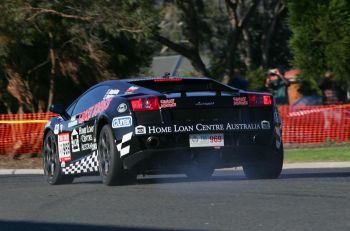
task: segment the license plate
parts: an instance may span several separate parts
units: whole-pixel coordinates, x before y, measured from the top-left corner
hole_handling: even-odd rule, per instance
[[[220,133],[216,134],[191,134],[189,137],[190,148],[191,147],[213,147],[224,146],[224,134]]]

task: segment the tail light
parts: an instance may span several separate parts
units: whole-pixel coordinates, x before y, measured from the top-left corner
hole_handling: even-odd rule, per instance
[[[272,104],[272,97],[269,95],[249,95],[249,106],[271,106]]]
[[[138,111],[150,111],[159,110],[160,108],[159,101],[157,97],[153,96],[149,97],[146,97],[134,99],[131,99],[131,104],[133,111],[137,112]]]

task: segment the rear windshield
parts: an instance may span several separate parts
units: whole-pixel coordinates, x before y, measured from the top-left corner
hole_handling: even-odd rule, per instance
[[[166,81],[156,82],[153,80],[147,80],[133,81],[132,83],[137,85],[163,93],[180,92],[186,92],[209,91],[225,91],[230,92],[235,91],[235,90],[229,87],[214,81],[205,79],[182,79],[178,81]]]

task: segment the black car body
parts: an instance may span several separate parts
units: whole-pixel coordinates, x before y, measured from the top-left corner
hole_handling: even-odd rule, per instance
[[[61,115],[50,120],[44,130],[44,170],[50,184],[69,183],[74,177],[92,174],[100,174],[104,183],[108,185],[125,183],[135,178],[136,174],[154,174],[159,172],[176,173],[184,173],[193,178],[208,178],[215,168],[223,168],[237,166],[243,166],[246,176],[253,178],[277,178],[281,172],[283,160],[283,147],[281,139],[281,123],[271,95],[267,93],[247,92],[227,86],[208,78],[139,78],[137,79],[115,80],[102,82],[90,88],[66,109],[59,105],[52,105],[50,110]]]

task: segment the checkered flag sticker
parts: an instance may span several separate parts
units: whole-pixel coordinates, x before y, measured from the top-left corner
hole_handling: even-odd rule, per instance
[[[62,168],[62,172],[66,175],[71,174],[77,174],[86,173],[97,172],[99,171],[98,166],[99,168],[98,159],[98,155],[97,151],[95,151],[90,155],[86,156],[78,160],[71,163],[67,166]]]
[[[117,150],[120,152],[120,156],[123,156],[129,154],[130,150],[130,141],[132,137],[133,132],[129,132],[131,133],[128,133],[124,135],[123,134],[122,140],[117,146]]]

